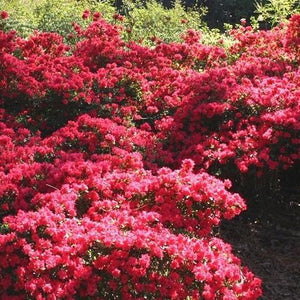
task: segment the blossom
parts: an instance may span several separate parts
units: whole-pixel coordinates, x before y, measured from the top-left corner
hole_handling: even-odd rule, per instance
[[[7,11],[2,11],[1,10],[0,15],[3,20],[9,18],[9,15]]]
[[[84,19],[88,19],[90,16],[91,12],[89,10],[85,10],[83,13],[82,18]]]

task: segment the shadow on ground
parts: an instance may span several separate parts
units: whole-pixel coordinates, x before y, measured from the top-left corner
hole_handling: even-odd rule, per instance
[[[231,221],[224,221],[220,227],[219,236],[232,245],[233,251],[242,261],[247,266],[251,269],[254,274],[262,279],[263,283],[263,296],[259,299],[266,300],[300,300],[300,194],[300,190],[291,193],[281,194],[279,201],[276,201],[277,205],[270,210],[263,209],[258,215],[251,205],[247,212]]]

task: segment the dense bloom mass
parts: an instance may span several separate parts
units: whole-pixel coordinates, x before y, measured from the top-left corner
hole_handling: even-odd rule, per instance
[[[287,169],[299,160],[299,54],[297,29],[299,25],[299,16],[293,16],[289,24],[267,31],[255,31],[249,27],[242,27],[231,32],[236,41],[230,49],[203,45],[200,33],[188,29],[181,43],[159,43],[151,49],[133,42],[125,43],[120,36],[121,27],[111,25],[102,19],[100,13],[94,13],[92,23],[85,29],[75,24],[76,43],[67,45],[57,33],[37,33],[24,40],[12,32],[0,32],[0,258],[0,299],[193,299],[257,299],[261,294],[261,282],[232,254],[230,246],[214,236],[214,229],[224,219],[231,219],[247,208],[240,195],[231,191],[231,182],[213,177],[217,169],[246,173],[252,168],[260,176],[267,170]],[[91,12],[85,11],[82,17],[88,19]],[[121,15],[114,15],[115,20],[122,21]],[[8,17],[2,12],[2,19]]]

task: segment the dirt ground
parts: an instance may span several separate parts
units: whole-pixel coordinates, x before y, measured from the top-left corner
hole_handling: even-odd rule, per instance
[[[233,251],[238,257],[242,259],[243,264],[249,267],[255,275],[262,279],[263,283],[263,296],[259,299],[266,300],[300,300],[300,194],[300,190],[292,193],[283,194],[274,206],[266,208],[261,207],[258,215],[255,205],[249,205],[248,211],[239,216],[233,220],[223,222],[220,228],[219,234],[221,238],[232,245]],[[273,199],[270,198],[270,202],[274,203]]]

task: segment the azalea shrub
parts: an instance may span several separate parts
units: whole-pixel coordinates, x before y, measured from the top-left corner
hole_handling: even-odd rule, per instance
[[[246,173],[253,168],[258,176],[263,175],[265,170],[287,169],[299,160],[299,23],[299,15],[294,15],[288,26],[279,27],[269,31],[255,31],[250,27],[242,27],[232,32],[237,41],[230,50],[227,63],[221,62],[218,66],[205,71],[192,74],[189,79],[189,97],[185,98],[174,114],[159,121],[158,126],[163,128],[164,136],[168,137],[168,147],[179,161],[184,158],[193,158],[197,165],[212,170],[223,166],[231,168],[235,165],[239,173]]]
[[[121,39],[124,28],[120,14],[113,17],[119,21],[114,25],[108,23],[98,14],[85,11],[82,17],[94,19],[86,29],[74,23],[73,43],[66,44],[58,33],[38,32],[25,39],[14,32],[0,31],[0,257],[0,299],[257,299],[261,294],[261,281],[246,268],[232,252],[230,246],[215,236],[215,230],[223,219],[231,219],[246,209],[245,200],[232,190],[230,180],[217,178],[217,168],[234,181],[236,173],[246,174],[254,168],[258,177],[269,171],[289,168],[299,160],[299,70],[299,15],[293,16],[289,23],[265,32],[242,26],[231,34],[236,43],[229,49],[201,44],[201,33],[190,29],[183,34],[181,43],[165,43],[156,39],[154,48]],[[2,12],[2,23],[10,17]]]
[[[108,119],[94,118],[88,115],[83,115],[44,139],[17,125],[12,117],[2,111],[1,136],[1,213],[0,258],[6,261],[1,265],[1,295],[2,299],[32,297],[36,299],[90,297],[94,299],[135,299],[140,296],[149,299],[184,299],[188,297],[211,299],[218,297],[254,299],[260,295],[260,280],[247,270],[231,252],[231,247],[219,239],[211,236],[213,227],[217,226],[222,218],[230,219],[246,208],[244,201],[239,195],[229,191],[230,181],[223,182],[204,172],[193,173],[194,162],[190,160],[184,160],[180,169],[173,171],[168,168],[160,168],[155,174],[143,168],[142,154],[133,150],[146,145],[151,136],[149,132],[119,125]]]

